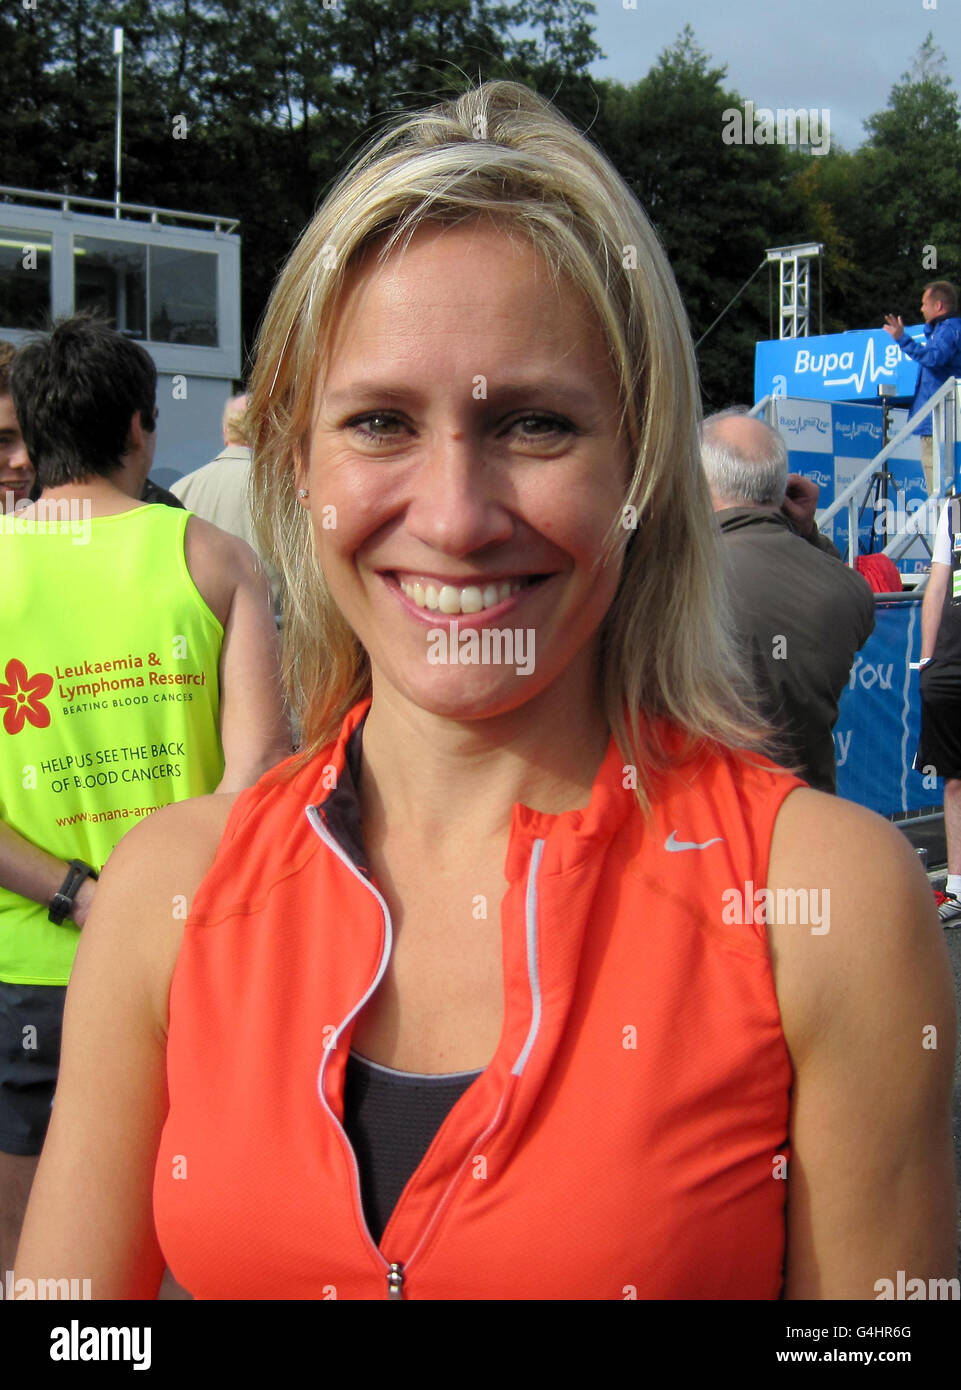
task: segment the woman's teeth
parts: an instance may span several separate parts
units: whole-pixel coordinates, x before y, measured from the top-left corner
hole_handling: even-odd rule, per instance
[[[440,612],[446,615],[475,614],[506,600],[525,586],[528,581],[506,581],[488,584],[482,588],[478,586],[459,588],[450,585],[436,586],[432,584],[410,583],[399,581],[401,589],[418,607]]]

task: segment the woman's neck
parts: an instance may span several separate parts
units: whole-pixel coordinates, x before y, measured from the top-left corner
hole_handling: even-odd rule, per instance
[[[416,707],[388,687],[380,688],[375,678],[373,702],[364,729],[360,796],[366,828],[406,826],[405,837],[431,848],[446,841],[454,822],[459,839],[466,833],[482,840],[503,835],[509,827],[512,807],[517,801],[552,815],[585,806],[609,743],[610,731],[599,695],[590,687],[572,693],[570,683],[561,680],[515,710],[486,719],[461,721],[434,715]]]

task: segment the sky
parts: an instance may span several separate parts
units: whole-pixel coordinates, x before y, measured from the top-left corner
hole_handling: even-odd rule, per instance
[[[591,66],[592,74],[629,83],[639,80],[689,21],[699,44],[710,56],[713,66],[727,66],[725,85],[765,107],[828,109],[832,140],[851,150],[864,139],[863,120],[886,106],[891,88],[909,66],[929,31],[948,59],[945,70],[957,84],[961,78],[961,0],[926,0],[936,8],[926,8],[923,0],[636,0],[636,9],[624,8],[632,0],[594,0],[597,12],[593,21],[596,41],[608,58]]]

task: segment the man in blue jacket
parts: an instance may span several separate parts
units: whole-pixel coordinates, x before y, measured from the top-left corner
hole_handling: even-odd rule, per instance
[[[902,317],[886,315],[884,327],[905,354],[918,362],[920,370],[910,412],[912,417],[950,376],[961,378],[961,319],[958,315],[958,290],[949,281],[935,281],[926,286],[922,297],[921,312],[925,322],[924,341],[912,339],[905,332]],[[934,481],[932,419],[930,415],[915,429],[921,440],[921,453],[929,497],[934,495]],[[945,468],[946,482],[950,476],[949,460]]]

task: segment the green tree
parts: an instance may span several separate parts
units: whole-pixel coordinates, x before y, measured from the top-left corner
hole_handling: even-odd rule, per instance
[[[935,278],[957,279],[961,265],[961,230],[957,216],[961,203],[961,108],[950,78],[944,73],[945,59],[929,34],[908,70],[891,90],[888,106],[865,122],[868,137],[863,146],[849,155],[820,161],[813,196],[828,209],[855,270],[830,281],[830,309],[839,326],[854,327],[880,322],[886,311],[902,312],[907,322],[918,321],[922,285]]]
[[[804,161],[796,170],[789,191],[799,210],[795,242],[819,242],[823,248],[819,266],[812,272],[819,278],[823,303],[823,333],[835,333],[866,324],[851,317],[859,277],[862,271],[858,247],[842,222],[839,210],[849,197],[853,176],[854,156],[840,148],[835,140],[828,155]],[[818,332],[819,328],[816,323],[811,331]]]
[[[788,191],[794,166],[786,148],[773,144],[729,144],[724,142],[725,113],[742,104],[739,95],[724,88],[725,67],[713,65],[687,25],[673,45],[662,52],[652,70],[640,81],[627,88],[611,83],[601,84],[601,109],[592,132],[636,193],[664,243],[685,301],[695,341],[701,337],[762,262],[766,246],[795,240],[800,201]],[[705,339],[697,354],[706,409],[752,398],[754,343],[769,334],[768,282],[763,272]]]
[[[153,190],[150,199],[195,208],[197,187],[204,190],[204,209],[239,217],[244,240],[243,319],[248,348],[280,264],[323,193],[350,158],[391,113],[454,94],[473,81],[506,74],[529,80],[532,65],[572,92],[586,106],[578,76],[597,52],[585,24],[594,7],[583,0],[565,0],[560,9],[539,2],[530,16],[524,3],[494,4],[487,0],[362,0],[336,4],[315,0],[160,0],[156,38],[146,62],[164,80],[163,120],[145,135],[141,157],[142,185]],[[190,137],[176,147],[168,135],[174,113],[186,116]],[[517,40],[512,27],[526,20],[544,29],[543,40]]]
[[[9,6],[0,11],[0,51],[4,55],[0,67],[0,102],[6,118],[0,125],[0,164],[6,184],[29,188],[46,186],[38,181],[59,167],[60,155],[57,138],[57,114],[54,102],[55,84],[46,63],[54,40],[54,31],[58,16],[48,7],[33,9]]]

